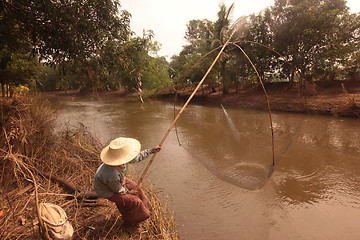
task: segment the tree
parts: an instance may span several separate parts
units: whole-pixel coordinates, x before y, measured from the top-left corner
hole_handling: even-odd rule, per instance
[[[230,23],[230,17],[234,7],[234,2],[228,9],[224,3],[223,3],[221,4],[220,5],[220,10],[217,15],[218,15],[218,18],[214,25],[211,46],[212,49],[219,47],[225,44],[225,43],[228,39],[230,35],[229,31]],[[229,80],[226,74],[226,64],[229,58],[227,51],[224,51],[219,58],[220,74],[222,80],[223,86],[223,94],[227,94],[228,92],[228,87],[227,87]]]
[[[33,48],[33,53],[38,54],[43,61],[52,64],[57,64],[66,59],[82,59],[92,56],[107,40],[118,39],[123,41],[127,40],[130,32],[129,24],[130,20],[130,15],[125,11],[119,12],[119,2],[116,0],[106,0],[102,1],[94,0],[84,0],[74,1],[70,0],[60,1],[55,1],[47,0],[41,1],[32,0],[28,1],[2,1],[4,6],[3,10],[3,14],[11,16],[23,32],[24,38],[30,41]]]
[[[130,40],[123,45],[123,50],[120,56],[122,64],[121,69],[122,76],[121,77],[121,85],[125,87],[129,91],[141,91],[143,71],[148,66],[150,57],[149,54],[151,52],[156,52],[158,48],[156,42],[154,45],[151,40],[153,37],[153,31],[144,32],[143,37],[135,37]]]
[[[231,33],[236,29],[232,40],[220,57],[218,65],[213,68],[220,74],[213,79],[219,78],[223,85],[223,93],[227,94],[227,88],[231,83],[254,82],[258,79],[255,75],[251,65],[242,52],[232,44],[237,44],[252,60],[261,78],[270,82],[274,76],[291,81],[299,80],[301,84],[305,80],[336,79],[336,75],[341,74],[342,78],[359,79],[359,66],[360,46],[359,37],[360,27],[359,14],[350,14],[344,0],[276,0],[274,6],[264,10],[258,14],[239,18],[230,27],[229,18],[233,4],[228,9],[224,4],[220,5],[217,21],[209,24],[206,20],[193,20],[189,22],[185,38],[191,43],[185,46],[179,56],[175,56],[171,62],[172,70],[171,75],[177,80],[184,76],[185,71],[207,53],[223,46]],[[207,67],[199,65],[199,70],[192,69],[191,77],[183,79],[196,83],[196,75]]]
[[[0,51],[0,80],[2,96],[12,96],[13,86],[23,85],[30,84],[31,82],[36,80],[35,78],[38,73],[39,75],[40,64],[33,58],[28,54],[17,52],[11,52],[4,49]]]
[[[63,86],[71,86],[71,88],[79,88],[85,91],[91,90],[95,92],[98,90],[118,90],[122,88],[129,92],[139,91],[140,84],[144,89],[155,88],[169,82],[169,78],[168,73],[167,77],[162,74],[167,71],[168,63],[160,58],[155,58],[149,55],[154,54],[159,50],[158,42],[152,42],[153,32],[149,31],[142,37],[134,37],[125,42],[113,41],[107,41],[103,47],[99,50],[97,55],[82,61],[64,61],[60,66],[62,75],[69,75],[74,77],[70,77],[61,76],[59,84]],[[154,77],[148,77],[153,73]],[[158,80],[164,80],[161,82]]]
[[[217,21],[213,23],[208,20],[191,20],[187,25],[187,29],[185,37],[190,43],[189,45],[185,46],[184,50],[180,53],[179,57],[173,59],[178,63],[183,62],[185,65],[183,70],[178,72],[187,72],[185,76],[180,76],[184,81],[191,80],[192,83],[196,83],[201,80],[202,77],[211,63],[211,57],[216,56],[216,50],[220,48],[227,40],[229,36],[230,18],[234,5],[233,3],[228,9],[222,2],[219,7],[218,17]],[[212,87],[215,83],[217,78],[220,78],[223,84],[223,93],[227,94],[227,88],[228,80],[226,74],[226,62],[229,60],[227,51],[224,51],[219,59],[219,77],[214,76],[214,74],[210,75],[208,81],[214,92],[216,88]],[[201,59],[208,55],[208,59]],[[190,68],[192,72],[188,73]],[[201,60],[201,64],[197,62]],[[174,71],[172,75],[176,75]],[[213,54],[208,54],[213,51]]]
[[[190,44],[188,48],[188,52],[190,47],[192,51],[192,52],[196,52],[200,54],[204,54],[208,52],[210,48],[213,28],[214,23],[206,19],[202,20],[191,20],[187,25],[187,29],[185,33],[185,38]]]
[[[274,21],[274,35],[275,47],[286,54],[288,59],[300,74],[300,82],[304,79],[312,79],[315,72],[319,72],[319,69],[324,69],[339,64],[339,59],[347,58],[345,52],[348,45],[351,40],[351,28],[347,21],[349,15],[345,0],[318,0],[314,1],[304,0],[295,0],[289,1],[277,0],[272,10]]]
[[[189,44],[185,46],[178,56],[173,56],[171,63],[171,70],[170,74],[174,83],[177,84],[184,84],[191,83],[195,84],[199,82],[204,75],[207,69],[211,63],[211,57],[214,55],[208,55],[211,50],[210,48],[211,44],[211,39],[213,24],[211,21],[205,19],[203,20],[192,20],[188,22],[185,37]],[[207,81],[212,87],[214,85],[215,79],[211,73]]]
[[[165,57],[153,57],[149,56],[148,63],[143,69],[142,72],[143,89],[148,90],[160,89],[169,86],[171,83],[169,73],[169,64],[166,60]]]
[[[265,76],[275,72],[277,70],[275,58],[279,57],[267,48],[271,49],[274,43],[274,41],[271,27],[272,25],[271,13],[270,9],[265,9],[265,10],[256,15],[254,14],[250,16],[245,32],[240,41],[239,44],[243,45],[244,50],[254,62],[261,79],[266,80]],[[248,62],[247,60],[244,62]]]
[[[353,14],[349,17],[349,21],[347,21],[352,27],[352,32],[351,30],[352,37],[348,45],[348,47],[351,49],[347,52],[351,52],[346,56],[348,56],[347,58],[342,61],[344,61],[343,65],[344,65],[348,75],[348,78],[354,80],[360,80],[360,43],[359,39],[360,37],[360,14]]]
[[[83,65],[78,67],[88,76],[95,76],[90,68],[97,65],[91,58],[97,58],[99,50],[104,46],[107,41],[113,41],[124,42],[128,40],[130,35],[130,14],[125,11],[119,11],[120,3],[116,0],[81,0],[77,1],[69,0],[59,1],[47,0],[39,1],[35,0],[23,1],[13,0],[15,1],[0,0],[0,16],[1,30],[0,51],[5,51],[26,53],[31,51],[33,56],[37,57],[43,63],[58,66],[62,63],[72,61]],[[90,85],[96,85],[97,79],[89,79],[95,83]],[[12,67],[7,64],[6,67]]]

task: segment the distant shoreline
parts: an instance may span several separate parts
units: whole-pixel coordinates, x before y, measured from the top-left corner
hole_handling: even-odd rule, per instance
[[[265,88],[270,102],[271,111],[302,113],[324,115],[336,117],[343,117],[360,118],[360,81],[325,81],[308,84],[301,92],[295,84],[285,83],[267,83]],[[216,92],[212,92],[210,87],[206,85],[201,87],[196,94],[192,101],[208,104],[222,104],[226,107],[245,108],[267,110],[267,102],[263,90],[259,84],[253,84],[251,85],[242,86],[237,89],[229,89],[229,93],[224,95],[220,86],[216,87]],[[64,96],[85,96],[102,97],[104,96],[134,99],[138,98],[137,93],[128,93],[123,90],[115,91],[80,92],[77,90],[71,90],[65,91],[60,91],[44,92],[43,95]],[[149,97],[152,99],[159,99],[169,101],[174,101],[176,95],[179,100],[183,101],[187,100],[196,87],[194,85],[181,87],[165,89],[155,95]]]

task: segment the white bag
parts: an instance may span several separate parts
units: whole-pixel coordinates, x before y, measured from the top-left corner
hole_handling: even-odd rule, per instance
[[[68,240],[72,239],[73,233],[73,228],[69,221],[68,220],[66,213],[60,206],[54,204],[48,203],[40,203],[39,209],[40,211],[40,215],[42,219],[55,240]]]

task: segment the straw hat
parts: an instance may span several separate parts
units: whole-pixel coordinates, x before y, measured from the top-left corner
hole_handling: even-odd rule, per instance
[[[101,160],[107,165],[116,166],[130,162],[133,159],[139,154],[141,146],[140,142],[138,140],[131,138],[126,138],[120,137],[122,138],[117,138],[111,141],[109,145],[102,150],[100,156]]]

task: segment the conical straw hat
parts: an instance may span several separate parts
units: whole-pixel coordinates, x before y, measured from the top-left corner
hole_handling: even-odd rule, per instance
[[[139,141],[135,139],[131,138],[124,138],[120,137],[122,138],[117,138],[111,141],[110,144],[101,151],[100,157],[102,161],[103,162],[108,165],[115,166],[121,165],[129,162],[135,158],[139,153],[141,148],[141,145]]]

